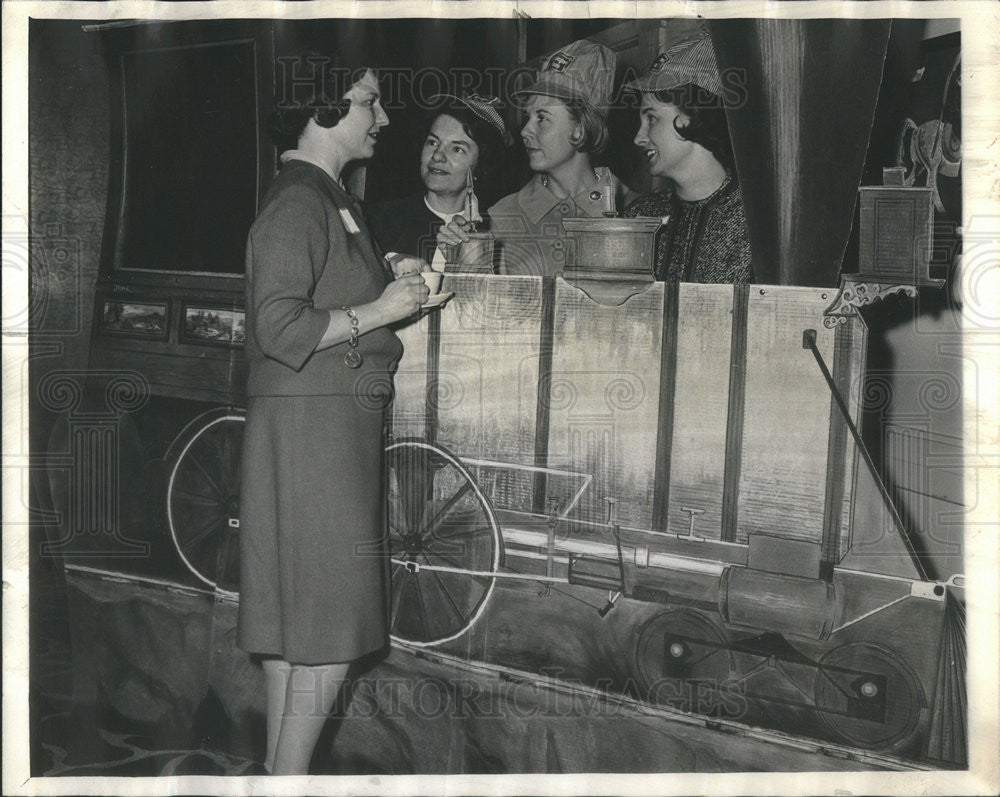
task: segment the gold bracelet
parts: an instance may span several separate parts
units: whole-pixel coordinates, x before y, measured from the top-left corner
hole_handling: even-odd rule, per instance
[[[345,364],[350,368],[356,368],[360,367],[363,361],[358,349],[359,325],[359,321],[355,312],[350,306],[342,306],[341,308],[348,316],[351,322],[351,334],[348,342],[349,348],[344,357]]]

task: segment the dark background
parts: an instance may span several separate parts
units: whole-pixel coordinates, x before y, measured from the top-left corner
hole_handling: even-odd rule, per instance
[[[121,268],[242,274],[246,235],[256,213],[257,142],[254,83],[255,71],[252,42],[236,42],[176,51],[132,52],[121,57],[127,161],[147,168],[128,168],[125,189],[123,231],[116,258]],[[181,109],[198,109],[196,126]]]
[[[518,25],[524,26],[525,61],[532,62],[573,40],[592,36],[623,22],[619,19],[541,20],[472,19],[468,20],[398,19],[394,20],[324,20],[276,23],[276,54],[280,55],[310,50],[341,53],[347,63],[376,65],[382,76],[383,102],[391,122],[382,132],[377,153],[367,169],[366,200],[373,202],[422,192],[418,169],[421,129],[427,116],[426,101],[439,90],[462,93],[467,89],[503,99],[505,123],[517,143],[507,153],[501,180],[486,189],[481,199],[484,207],[522,187],[531,174],[517,135],[520,125],[518,111],[508,92],[527,78],[515,76],[519,64]],[[600,164],[609,164],[629,184],[648,182],[632,152],[631,141],[639,124],[630,104],[613,110],[609,122],[617,145],[594,159]],[[655,26],[659,20],[649,20],[649,26]]]

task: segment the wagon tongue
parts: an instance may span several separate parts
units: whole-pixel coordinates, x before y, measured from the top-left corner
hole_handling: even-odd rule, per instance
[[[802,348],[811,351],[826,381],[837,406],[878,489],[884,504],[888,509],[896,530],[908,553],[915,569],[923,581],[930,580],[922,561],[894,503],[863,440],[857,427],[853,421],[847,404],[837,387],[833,377],[817,346],[817,334],[815,329],[805,329],[803,333]]]

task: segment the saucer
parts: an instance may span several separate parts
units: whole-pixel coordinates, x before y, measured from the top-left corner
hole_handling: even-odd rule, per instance
[[[441,305],[453,296],[455,292],[449,291],[432,295],[428,299],[421,307],[421,309],[432,309]]]

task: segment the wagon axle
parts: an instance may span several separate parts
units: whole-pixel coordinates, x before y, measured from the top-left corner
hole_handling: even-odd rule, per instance
[[[404,552],[409,555],[416,556],[423,552],[431,547],[430,543],[425,541],[418,532],[405,533],[402,537]]]

